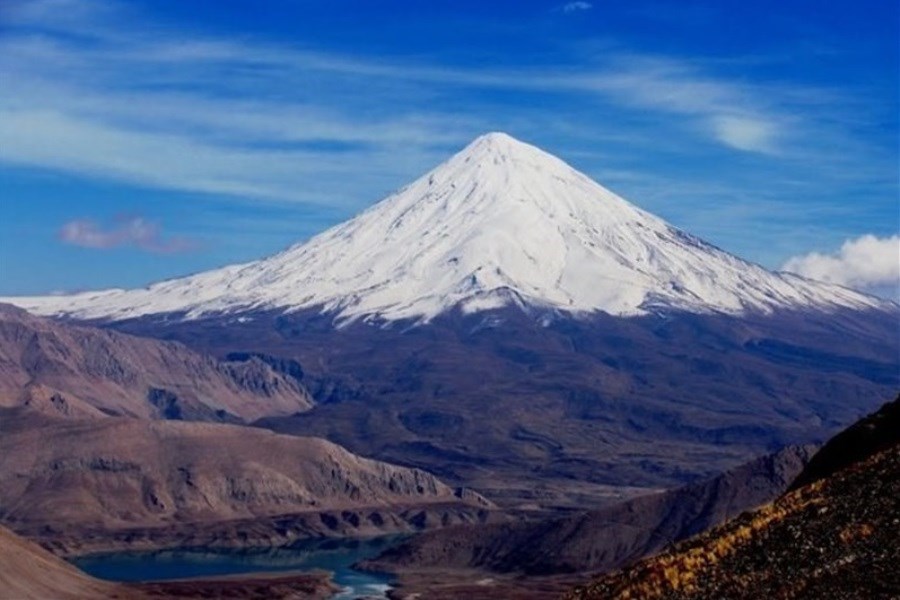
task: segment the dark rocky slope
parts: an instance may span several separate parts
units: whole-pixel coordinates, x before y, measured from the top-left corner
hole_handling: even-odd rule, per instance
[[[895,401],[887,403],[878,411],[852,425],[828,441],[815,455],[799,477],[793,483],[790,489],[796,489],[827,477],[868,457],[884,449],[891,447],[900,441],[900,397]]]
[[[705,598],[754,599],[758,598],[885,599],[900,597],[900,484],[900,431],[894,419],[900,399],[834,439],[798,478],[799,483],[810,481],[756,512],[749,513],[692,540],[677,545],[662,554],[578,588],[567,597],[573,600],[604,599],[674,599]]]

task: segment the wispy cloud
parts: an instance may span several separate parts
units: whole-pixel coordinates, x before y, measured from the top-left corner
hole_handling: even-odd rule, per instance
[[[343,184],[347,173],[345,157],[338,153],[310,149],[250,147],[214,141],[205,137],[118,126],[108,120],[54,110],[0,109],[0,137],[7,142],[0,146],[0,159],[10,163],[37,166],[160,188],[276,200],[295,200],[315,204],[346,204],[352,188]],[[362,148],[355,153],[357,160],[370,155],[370,165],[388,166],[388,156]],[[319,193],[312,184],[301,196],[297,189],[298,182],[314,180],[319,187],[331,183],[329,194]]]
[[[132,247],[148,252],[164,254],[185,252],[196,248],[197,244],[191,240],[181,236],[164,236],[158,224],[141,217],[119,217],[113,225],[105,227],[92,219],[78,219],[67,222],[58,230],[58,239],[67,244],[88,248],[107,250],[122,247]]]
[[[771,100],[779,94],[711,76],[687,62],[619,51],[575,69],[525,65],[504,70],[361,59],[251,41],[235,41],[149,27],[137,29],[108,5],[87,0],[40,0],[18,4],[0,45],[0,73],[5,83],[0,93],[0,136],[12,142],[0,145],[0,160],[163,188],[307,203],[340,204],[357,195],[365,182],[370,194],[400,182],[412,166],[420,170],[483,130],[498,128],[497,117],[486,117],[477,103],[451,102],[442,107],[430,102],[436,91],[466,100],[466,90],[493,89],[530,94],[571,95],[570,104],[589,96],[615,110],[652,111],[658,127],[697,133],[739,151],[776,154],[791,135],[791,122]],[[370,179],[347,179],[349,160],[367,165]],[[572,2],[563,7],[570,11],[590,9],[588,2]],[[298,184],[315,176],[316,185],[298,189]]]
[[[774,105],[772,98],[753,86],[713,77],[690,63],[661,57],[625,54],[608,60],[606,66],[590,74],[570,76],[560,81],[561,85],[587,90],[607,97],[624,106],[652,110],[660,113],[687,117],[707,136],[733,149],[750,152],[770,154],[777,152],[780,147],[779,135],[788,134],[790,128],[785,113],[788,107]]]
[[[736,149],[764,153],[776,153],[778,146],[778,126],[772,122],[750,116],[725,115],[714,116],[710,119],[714,135],[722,142]]]
[[[785,270],[818,280],[839,284],[884,295],[900,302],[900,235],[881,238],[871,235],[864,235],[858,238],[846,240],[837,252],[829,253],[814,252],[791,258],[781,267]]]
[[[593,7],[592,3],[584,1],[574,1],[566,3],[562,7],[562,11],[565,13],[572,13],[589,10]]]
[[[153,25],[152,15],[128,13],[136,6],[95,0],[39,0],[13,3],[13,9],[0,14],[0,81],[0,162],[161,189],[203,193],[219,202],[297,203],[352,212],[402,184],[485,130],[504,129],[572,158],[586,148],[603,155],[576,165],[598,176],[612,172],[612,187],[653,210],[678,217],[680,225],[734,240],[719,211],[733,215],[728,227],[745,231],[748,246],[762,245],[754,228],[772,214],[790,214],[789,228],[809,217],[808,204],[816,203],[816,211],[844,202],[844,190],[865,187],[869,195],[888,198],[897,191],[894,154],[874,151],[856,133],[869,116],[859,94],[848,99],[826,89],[749,74],[748,66],[719,60],[640,53],[609,40],[598,40],[604,49],[559,45],[558,64],[510,62],[503,66],[321,51],[247,37],[229,38]],[[769,212],[753,221],[734,208],[734,203],[765,205]],[[775,265],[798,250],[796,246],[772,259]],[[798,197],[806,203],[803,211],[791,210]],[[629,180],[614,175],[631,172]]]

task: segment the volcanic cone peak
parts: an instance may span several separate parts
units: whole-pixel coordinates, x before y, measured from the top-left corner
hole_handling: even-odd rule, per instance
[[[737,314],[751,310],[767,312],[780,308],[874,308],[889,304],[847,289],[770,271],[740,259],[683,232],[622,199],[556,157],[500,132],[482,136],[432,171],[352,219],[269,258],[152,285],[144,290],[116,290],[65,297],[8,299],[39,313],[114,320],[153,314],[182,312],[189,318],[211,313],[266,309],[296,310],[318,308],[343,321],[365,318],[427,321],[455,307],[470,312],[516,303],[580,313],[603,312],[624,317],[664,309]]]

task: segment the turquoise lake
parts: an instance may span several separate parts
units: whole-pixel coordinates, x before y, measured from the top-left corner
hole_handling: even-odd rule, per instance
[[[301,541],[289,547],[277,548],[232,550],[224,549],[182,549],[141,552],[121,552],[92,555],[71,559],[72,563],[91,575],[103,579],[126,582],[208,577],[258,572],[325,570],[333,572],[335,583],[345,589],[334,598],[349,599],[361,596],[383,598],[390,587],[391,578],[387,575],[359,572],[350,567],[358,561],[374,557],[402,538],[390,536],[368,539],[341,539]]]

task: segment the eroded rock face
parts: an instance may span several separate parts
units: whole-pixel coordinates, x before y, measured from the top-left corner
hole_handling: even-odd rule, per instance
[[[22,310],[6,305],[0,305],[0,406],[28,405],[49,414],[68,417],[119,415],[147,418],[236,422],[253,420],[265,416],[292,415],[309,409],[313,403],[306,390],[296,377],[280,373],[259,358],[222,362],[191,350],[181,344],[141,338],[96,328],[66,324],[35,317]]]
[[[52,529],[72,535],[117,537],[122,531],[182,526],[181,535],[190,537],[192,528],[229,521],[254,519],[304,513],[327,514],[335,522],[299,526],[294,533],[352,535],[354,530],[391,531],[383,524],[393,518],[398,530],[412,530],[441,525],[442,515],[432,507],[443,506],[451,523],[457,514],[475,514],[492,506],[474,492],[460,493],[426,472],[362,458],[322,439],[279,435],[263,429],[218,424],[112,418],[83,420],[46,419],[42,424],[15,413],[24,409],[1,409],[5,430],[0,444],[0,519],[20,531],[38,534]],[[419,506],[421,514],[406,511]],[[268,535],[257,526],[260,538]]]

